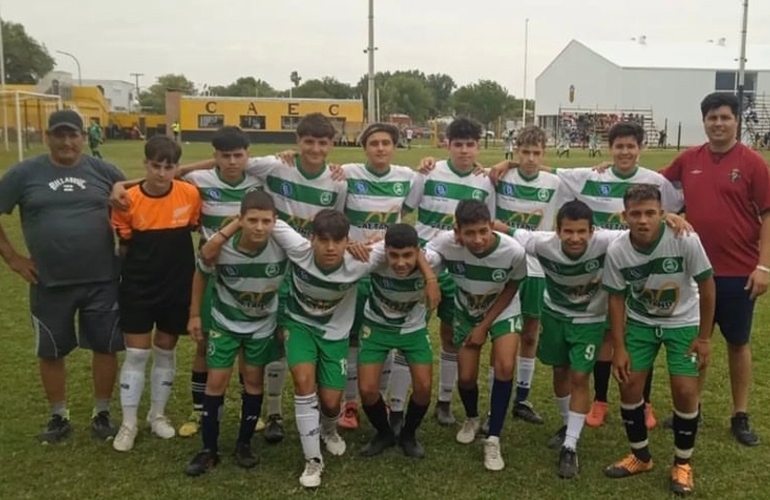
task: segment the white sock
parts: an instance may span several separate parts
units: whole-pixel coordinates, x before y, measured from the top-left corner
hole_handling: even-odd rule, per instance
[[[349,349],[347,363],[347,380],[344,392],[344,399],[346,403],[357,400],[358,392],[358,374],[357,370],[358,348],[351,346]]]
[[[170,397],[172,390],[175,377],[175,349],[167,350],[153,346],[153,364],[151,370],[151,403],[149,415],[165,415],[165,407]]]
[[[391,411],[396,412],[403,412],[407,398],[407,394],[411,383],[411,375],[409,367],[405,358],[399,354],[394,355],[394,362],[390,379],[390,403]]]
[[[440,389],[438,397],[438,402],[451,402],[454,388],[457,380],[457,354],[453,353],[447,352],[442,348],[440,355],[440,379],[439,383]]]
[[[391,350],[383,364],[380,379],[380,392],[382,397],[384,401],[387,401],[387,396],[390,378],[392,374],[392,370],[394,362],[394,352],[395,351]]]
[[[323,461],[321,453],[320,440],[319,411],[317,398],[315,393],[305,396],[294,395],[295,414],[295,419],[304,455],[306,460],[316,459]]]
[[[322,412],[320,412],[320,417],[321,435],[326,436],[331,435],[337,433],[337,424],[339,420],[339,414],[332,417],[327,416]]]
[[[136,427],[137,423],[137,412],[144,386],[146,365],[150,355],[150,349],[140,349],[128,347],[126,351],[125,359],[120,372],[120,396],[123,420],[123,424],[130,427]]]
[[[528,390],[530,389],[535,369],[535,358],[525,358],[517,356],[516,361],[516,387]]]
[[[586,419],[586,414],[583,414],[569,411],[566,435],[564,442],[564,447],[568,448],[575,451]]]
[[[282,406],[281,399],[286,377],[286,358],[284,357],[276,361],[270,363],[266,365],[267,382],[266,386],[267,390],[268,416],[273,415],[282,415]]]
[[[568,425],[568,420],[570,411],[569,410],[571,396],[569,395],[563,397],[556,397],[557,406],[563,421],[563,425]]]

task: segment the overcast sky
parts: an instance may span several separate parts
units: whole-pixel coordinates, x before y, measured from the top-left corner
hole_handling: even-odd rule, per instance
[[[33,37],[45,44],[57,61],[57,68],[76,74],[75,62],[54,52],[62,49],[78,56],[84,78],[133,80],[131,72],[144,73],[139,85],[149,87],[161,73],[182,73],[200,85],[228,84],[241,75],[264,79],[277,88],[288,88],[290,71],[295,70],[305,79],[329,75],[353,84],[367,71],[367,0],[131,0],[126,2],[111,0],[0,0],[0,13],[5,20],[22,23]],[[517,96],[522,95],[524,59],[524,18],[529,18],[528,97],[533,97],[535,78],[572,38],[588,40],[624,40],[646,34],[649,45],[658,41],[704,42],[725,36],[738,55],[742,0],[375,0],[376,70],[419,69],[427,73],[440,72],[450,74],[460,85],[484,78],[496,80]],[[770,44],[770,0],[752,0],[749,15],[749,43]]]

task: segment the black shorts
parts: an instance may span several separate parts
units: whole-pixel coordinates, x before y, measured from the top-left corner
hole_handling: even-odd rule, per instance
[[[36,337],[36,354],[39,358],[52,359],[63,358],[78,346],[98,353],[114,353],[124,349],[124,339],[119,327],[119,315],[117,299],[119,284],[115,281],[53,287],[38,285],[30,285],[30,313]],[[76,313],[78,320],[77,332],[75,326]]]
[[[121,297],[120,306],[120,327],[125,334],[139,334],[152,332],[153,329],[173,335],[187,335],[187,325],[189,317],[189,304],[167,303],[146,304]]]
[[[743,345],[749,343],[752,326],[753,313],[755,301],[750,299],[750,291],[744,289],[749,277],[715,277],[716,291],[716,303],[714,323],[719,326],[721,332],[727,342],[734,345]]]

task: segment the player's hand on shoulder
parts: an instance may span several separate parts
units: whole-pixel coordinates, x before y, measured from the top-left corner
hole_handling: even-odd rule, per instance
[[[344,170],[341,165],[334,163],[328,165],[332,180],[336,182],[346,182],[346,175]]]
[[[493,184],[497,185],[498,181],[512,168],[518,168],[518,164],[513,163],[507,160],[505,160],[492,166],[489,170],[488,176]]]
[[[365,243],[361,242],[350,242],[347,248],[347,252],[351,254],[355,259],[361,262],[368,262],[371,249],[370,246]]]
[[[424,175],[428,175],[436,166],[436,162],[435,158],[431,157],[426,157],[421,159],[418,168],[418,172]]]
[[[591,167],[592,169],[593,170],[599,173],[603,173],[613,165],[613,163],[608,161],[605,161]]]
[[[474,175],[479,176],[488,176],[491,171],[491,169],[489,168],[485,168],[482,164],[478,163],[477,162],[474,166],[474,170],[473,171]]]
[[[127,191],[125,187],[122,182],[118,182],[113,185],[110,196],[110,203],[112,208],[119,211],[125,211],[129,210],[130,206],[130,202]]]
[[[296,157],[296,151],[292,150],[285,150],[275,154],[274,156],[283,163],[287,166],[292,167],[296,167],[295,159]]]
[[[692,226],[684,217],[674,214],[670,213],[666,213],[665,218],[665,223],[675,232],[678,237],[686,236],[694,232],[694,228]]]

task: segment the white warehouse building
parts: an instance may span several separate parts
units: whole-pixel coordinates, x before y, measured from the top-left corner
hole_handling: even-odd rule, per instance
[[[658,139],[658,131],[667,130],[667,144],[694,145],[705,141],[699,105],[704,96],[715,91],[736,92],[739,48],[725,44],[724,38],[711,43],[656,43],[643,36],[637,40],[606,42],[571,41],[542,72],[536,79],[535,100],[538,123],[555,134],[563,136],[566,122],[576,129],[575,122],[586,122],[599,133],[604,133],[612,122],[630,117],[644,122],[648,144],[655,145]],[[747,53],[745,89],[752,120],[745,120],[747,136],[770,132],[770,45],[748,45]]]

